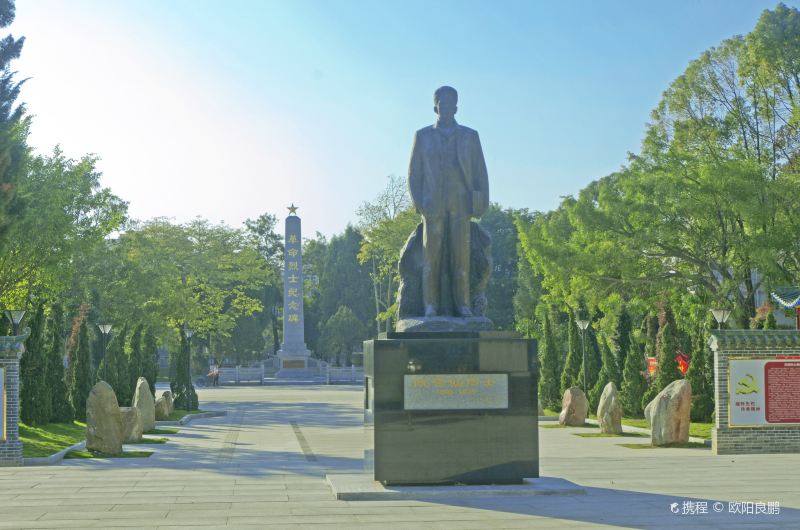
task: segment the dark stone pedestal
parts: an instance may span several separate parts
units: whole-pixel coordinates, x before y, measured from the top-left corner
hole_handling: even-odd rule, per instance
[[[364,342],[364,360],[366,384],[365,409],[365,426],[368,439],[365,464],[376,480],[388,484],[510,484],[539,476],[536,353],[536,343],[511,332],[463,332],[459,333],[390,333],[387,337]]]

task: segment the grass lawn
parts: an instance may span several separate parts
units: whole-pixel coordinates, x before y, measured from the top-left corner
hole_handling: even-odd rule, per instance
[[[124,442],[125,445],[130,444],[165,444],[169,439],[162,437],[156,438],[148,437],[144,437],[138,441]]]
[[[207,412],[199,409],[190,411],[183,409],[175,409],[169,417],[169,421],[177,421],[189,414],[193,414]]]
[[[46,457],[84,440],[86,436],[86,428],[85,423],[75,421],[71,423],[52,423],[36,427],[28,426],[23,423],[19,423],[19,433],[23,446],[23,457],[27,458],[36,457]]]
[[[151,435],[161,435],[176,434],[180,431],[178,428],[166,427],[158,427],[156,428],[145,432],[142,434]]]
[[[689,432],[689,436],[711,440],[711,434],[714,424],[712,423],[701,423],[691,422]],[[622,419],[622,424],[628,426],[642,428],[650,430],[650,426],[646,419],[642,418],[628,418],[626,417]],[[558,416],[559,412],[549,409],[545,409],[545,415],[552,416]],[[596,419],[596,415],[590,413],[588,417],[590,419]]]
[[[93,458],[145,458],[150,456],[154,453],[151,451],[125,451],[121,453],[110,455],[95,453],[85,450],[83,451],[70,451],[65,456],[66,459]]]
[[[623,433],[619,434],[603,433],[572,433],[576,436],[591,438],[596,437],[647,437],[648,435],[641,433]]]
[[[617,444],[617,445],[628,448],[635,449],[649,449],[672,448],[707,448],[703,443],[689,442],[687,443],[681,443],[669,444],[662,446],[654,446],[650,444]]]
[[[689,436],[711,440],[711,433],[714,423],[699,423],[691,422],[689,429]],[[650,426],[646,419],[624,418],[622,420],[623,425],[628,425],[628,426],[644,428],[649,430]]]
[[[582,426],[572,426],[557,424],[546,424],[540,423],[539,426],[541,428],[600,428],[596,425],[590,424],[588,423]]]

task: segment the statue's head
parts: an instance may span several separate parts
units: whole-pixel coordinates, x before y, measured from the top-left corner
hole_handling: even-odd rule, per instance
[[[434,110],[441,120],[449,121],[453,119],[457,111],[458,93],[453,87],[447,86],[442,86],[437,89],[434,94]]]

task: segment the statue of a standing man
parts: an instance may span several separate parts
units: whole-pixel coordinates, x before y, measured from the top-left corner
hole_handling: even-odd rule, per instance
[[[438,117],[436,123],[416,132],[412,152],[409,171],[409,186],[413,204],[423,218],[423,257],[422,292],[426,317],[437,316],[440,304],[441,286],[441,267],[448,267],[455,310],[458,316],[471,318],[470,275],[470,220],[481,216],[487,209],[489,202],[487,171],[477,131],[460,125],[454,119],[457,109],[458,93],[453,87],[441,86],[434,93],[434,110]],[[449,263],[442,263],[442,255],[449,255]]]

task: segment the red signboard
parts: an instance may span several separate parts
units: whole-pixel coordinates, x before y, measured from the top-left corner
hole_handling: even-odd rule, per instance
[[[649,376],[652,377],[654,376],[657,370],[657,358],[655,357],[648,357],[647,360],[647,371]]]
[[[800,423],[800,361],[775,361],[765,363],[764,374],[766,421],[770,423]]]

